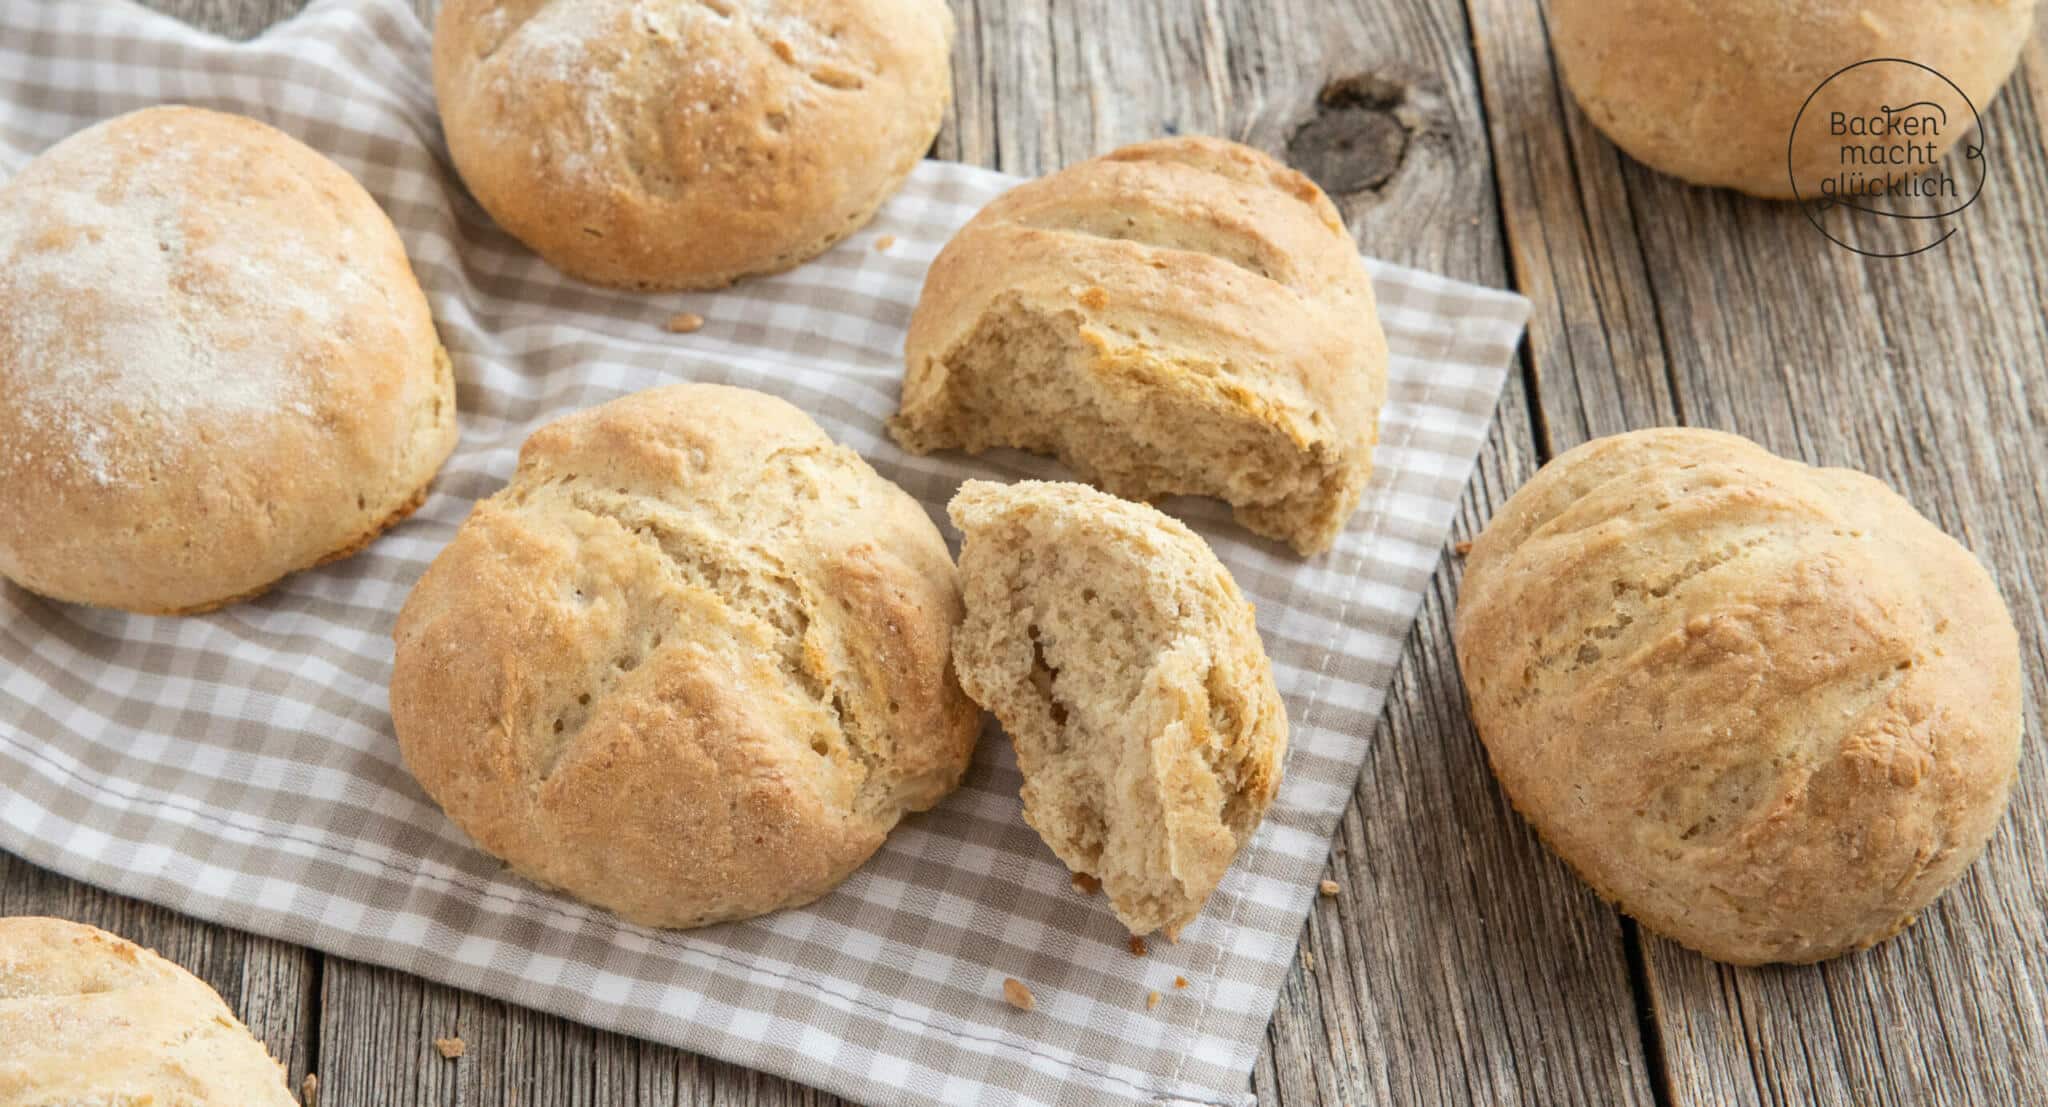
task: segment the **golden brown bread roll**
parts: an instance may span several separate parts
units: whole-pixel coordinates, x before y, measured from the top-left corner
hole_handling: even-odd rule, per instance
[[[1815,961],[1883,940],[1907,924],[1978,856],[2005,807],[2018,762],[2021,715],[2017,633],[1991,580],[1970,554],[1873,477],[1784,460],[1733,434],[1667,428],[1602,438],[1559,456],[1507,502],[1469,552],[1455,639],[1476,725],[1512,802],[1595,889],[1656,931],[1719,960],[1742,963]]]
[[[448,0],[440,9],[434,44],[434,82],[449,149],[466,184],[498,223],[562,271],[599,284],[638,289],[713,289],[742,277],[786,269],[818,254],[866,222],[931,146],[950,98],[951,13],[943,0],[718,0],[652,4],[621,0]]]
[[[948,508],[964,535],[960,566],[967,613],[953,646],[960,678],[969,695],[1000,718],[1016,747],[1026,820],[1072,870],[1098,878],[1118,918],[1137,936],[1162,928],[1171,938],[1193,920],[1257,827],[1278,789],[1289,735],[1286,714],[1248,602],[1205,542],[1182,524],[1151,508],[1074,483],[969,481]]]
[[[2032,26],[2036,0],[1961,0],[1932,4],[1917,0],[1716,0],[1549,0],[1551,40],[1566,83],[1589,118],[1623,150],[1651,167],[1696,184],[1732,188],[1764,197],[1789,198],[1795,166],[1803,198],[1812,199],[1841,166],[1840,140],[1808,121],[1799,121],[1800,147],[1788,165],[1788,147],[1803,106],[1832,74],[1866,59],[1902,57],[1937,70],[1983,112],[2011,73]],[[1861,68],[1830,88],[1817,108],[1862,115],[1928,101],[1941,105],[1949,121],[1937,141],[1937,158],[1967,132],[1972,111],[1946,82],[1912,66],[1889,64]]]
[[[527,439],[512,483],[479,505],[409,596],[397,624],[391,707],[403,757],[424,788],[478,844],[526,876],[645,924],[688,928],[815,900],[865,862],[904,813],[928,809],[957,785],[972,751],[980,716],[958,687],[948,659],[961,604],[953,565],[937,529],[919,505],[784,400],[742,389],[689,383],[641,392],[553,422]]]
[[[157,614],[203,611],[261,592],[288,573],[352,553],[416,508],[456,439],[453,375],[395,228],[369,195],[339,167],[297,141],[254,119],[185,107],[159,107],[111,119],[56,144],[0,188],[0,517],[0,575],[53,598]]]
[[[888,427],[898,442],[915,452],[1007,446],[1056,455],[1083,478],[1120,497],[1143,501],[1181,492],[1224,498],[1244,526],[1310,555],[1327,549],[1345,526],[1369,477],[1386,383],[1387,352],[1367,272],[1333,205],[1311,181],[1254,149],[1211,138],[1177,138],[1133,145],[1015,188],[989,204],[946,245],[929,272],[908,333],[902,406]]]
[[[292,1107],[296,1102],[285,1087],[283,1070],[207,984],[150,951],[93,927],[54,918],[0,917],[0,1103],[14,1107],[52,1107],[161,1104],[182,1107]]]

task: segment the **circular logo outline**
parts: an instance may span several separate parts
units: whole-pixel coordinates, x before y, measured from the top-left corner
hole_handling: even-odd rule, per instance
[[[1841,68],[1823,80],[1801,105],[1788,134],[1786,163],[1789,183],[1802,212],[1819,233],[1838,246],[1862,256],[1880,258],[1902,258],[1916,255],[1938,247],[1959,232],[1960,228],[1951,226],[1938,239],[1914,249],[1895,253],[1866,250],[1842,241],[1828,231],[1814,213],[1817,205],[1840,206],[1862,213],[1920,221],[1950,218],[1973,206],[1981,196],[1989,175],[1989,164],[1985,163],[1969,198],[1953,209],[1938,213],[1922,215],[1888,212],[1862,206],[1846,199],[1824,198],[1812,201],[1801,193],[1794,161],[1799,128],[1812,102],[1826,87],[1844,74],[1864,66],[1886,62],[1908,65],[1933,75],[1954,90],[1971,112],[1973,142],[1962,143],[1962,151],[1966,161],[1984,162],[1981,113],[1969,96],[1950,79],[1930,66],[1910,59],[1889,56],[1865,59]],[[1879,105],[1889,115],[1895,110]]]

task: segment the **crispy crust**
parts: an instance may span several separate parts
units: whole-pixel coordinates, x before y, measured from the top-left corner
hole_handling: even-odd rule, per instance
[[[1549,10],[1552,41],[1565,81],[1588,116],[1607,136],[1640,162],[1698,185],[1733,188],[1766,198],[1791,198],[1787,145],[1802,106],[1837,71],[1865,59],[1899,57],[1931,66],[1959,86],[1982,113],[2011,74],[2031,29],[2035,0],[1977,0],[1929,5],[1919,0],[1738,0],[1707,4],[1691,0],[1552,0]],[[1933,99],[1961,122],[1970,110],[1941,82],[1901,67],[1873,67],[1849,78],[1861,84],[1837,86],[1860,111]],[[1839,148],[1815,144],[1802,149],[1798,163],[1803,192],[1811,199],[1819,180],[1840,170]],[[1962,124],[1947,130],[1938,145],[1943,151],[1967,131]]]
[[[338,549],[322,555],[317,560],[290,572],[297,572],[347,559],[360,552],[384,533],[410,517],[424,504],[430,492],[432,479],[431,474],[426,483],[422,483],[405,502],[376,525]],[[137,610],[138,614],[170,616],[200,615],[212,612],[265,595],[284,580],[280,578],[245,593],[212,603],[183,609],[159,611]]]
[[[648,390],[554,422],[527,440],[512,484],[480,504],[414,589],[398,619],[390,705],[404,760],[424,788],[481,847],[529,878],[648,925],[685,927],[760,914],[820,897],[866,860],[904,813],[929,808],[956,785],[969,759],[980,718],[953,678],[949,643],[961,607],[953,566],[939,533],[919,506],[787,403],[746,389],[691,384]]]
[[[295,140],[253,119],[169,106],[121,116],[60,142],[0,190],[0,296],[12,309],[0,317],[0,573],[50,598],[154,614],[207,611],[262,593],[287,574],[353,552],[416,506],[457,439],[453,374],[396,231],[371,197],[340,168]],[[82,244],[142,242],[134,272],[91,284],[112,252]],[[209,395],[253,382],[269,391],[228,404]]]
[[[1656,931],[1714,958],[1738,964],[1814,961],[1879,942],[1900,930],[1979,855],[2005,806],[2016,769],[2021,731],[2018,638],[1994,584],[1970,554],[1872,477],[1783,460],[1732,434],[1667,428],[1599,439],[1556,458],[1504,506],[1469,554],[1455,634],[1474,719],[1497,776],[1516,807],[1595,890]]]
[[[1084,479],[1125,499],[1148,500],[1181,493],[1219,496],[1232,504],[1242,525],[1313,555],[1330,547],[1355,508],[1370,473],[1385,390],[1387,353],[1368,276],[1335,208],[1312,182],[1257,150],[1213,138],[1187,137],[1133,145],[1014,189],[989,204],[947,244],[929,271],[906,341],[904,394],[889,431],[908,450],[1018,448],[1056,455]]]
[[[436,92],[452,156],[465,182],[494,220],[560,270],[596,284],[649,291],[718,288],[747,276],[784,271],[824,251],[869,220],[931,146],[950,98],[951,12],[940,0],[784,0],[777,4],[675,4],[660,12],[610,0],[548,5],[529,0],[452,0],[441,7],[433,47]]]
[[[197,1103],[289,1107],[296,1104],[284,1085],[284,1071],[208,985],[155,953],[93,927],[53,918],[0,918],[0,1041],[6,1048],[0,1066],[11,1103]]]

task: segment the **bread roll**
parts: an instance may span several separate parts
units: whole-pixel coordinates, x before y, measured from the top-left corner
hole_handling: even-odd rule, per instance
[[[954,643],[956,665],[967,693],[999,718],[1015,744],[1026,820],[1073,871],[1098,878],[1114,912],[1134,935],[1161,929],[1171,938],[1194,919],[1256,828],[1278,789],[1288,736],[1286,715],[1250,607],[1205,542],[1183,525],[1155,510],[1075,483],[1028,482],[1007,486],[971,480],[948,507],[964,536],[960,565],[967,614]]]
[[[952,16],[943,0],[720,0],[652,4],[623,0],[448,0],[440,9],[434,44],[434,81],[446,138],[464,182],[501,226],[563,272],[599,284],[632,289],[714,289],[746,276],[783,270],[817,255],[868,221],[931,146],[949,101]]]
[[[1592,122],[1628,154],[1654,168],[1699,185],[1733,188],[1763,197],[1790,198],[1797,173],[1800,197],[1816,199],[1825,181],[1843,171],[1841,142],[1820,125],[1831,110],[1862,116],[1919,103],[1939,104],[1949,121],[1935,143],[1937,159],[1968,131],[1973,113],[1956,88],[1983,112],[2009,77],[2031,29],[2036,0],[1961,0],[1933,5],[1917,0],[1722,0],[1550,0],[1551,40],[1566,83]],[[1831,85],[1811,106],[1807,102],[1833,74],[1860,61],[1904,58],[1939,72],[1940,76],[1900,63],[1861,67]],[[1787,159],[1797,120],[1800,140]]]
[[[961,611],[954,567],[936,528],[917,504],[787,402],[744,389],[692,384],[651,389],[551,423],[527,440],[512,484],[479,504],[409,597],[398,620],[390,705],[403,757],[424,788],[477,843],[526,876],[647,925],[686,927],[759,914],[819,898],[866,860],[904,813],[927,809],[955,787],[968,762],[980,720],[949,669],[950,638]]]
[[[283,1070],[207,984],[150,951],[93,927],[52,918],[0,917],[0,1104],[39,1107],[160,1104],[188,1107],[293,1107],[296,1102],[285,1087]]]
[[[1511,498],[1469,552],[1455,638],[1475,721],[1506,793],[1543,836],[1597,890],[1654,930],[1716,959],[1742,964],[1815,961],[1883,940],[1907,924],[1977,857],[2005,807],[2016,769],[2021,725],[2018,643],[2012,622],[1990,578],[1969,554],[1873,477],[1781,459],[1732,434],[1668,428],[1603,438],[1561,455]]]
[[[52,598],[151,613],[196,613],[259,593],[290,572],[350,554],[417,507],[456,438],[453,376],[397,233],[371,197],[347,173],[301,143],[255,120],[187,107],[161,107],[117,117],[59,142],[0,188],[0,510],[0,575]]]
[[[1081,477],[1121,497],[1144,500],[1185,492],[1228,500],[1242,525],[1310,555],[1327,549],[1343,528],[1368,481],[1388,358],[1368,276],[1335,208],[1311,181],[1253,149],[1210,138],[1178,138],[1131,146],[1019,187],[993,201],[950,241],[931,267],[909,329],[902,406],[889,429],[898,442],[915,452],[1007,446],[1056,455]]]

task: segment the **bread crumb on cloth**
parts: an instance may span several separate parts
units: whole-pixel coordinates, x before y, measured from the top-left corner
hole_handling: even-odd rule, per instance
[[[1031,1012],[1035,1007],[1035,998],[1031,990],[1020,981],[1012,977],[1004,978],[1002,987],[1005,1000],[1011,1006],[1021,1011]]]
[[[1148,951],[1147,943],[1142,936],[1132,935],[1129,939],[1128,946],[1130,953],[1134,956],[1142,957],[1147,955]]]
[[[1146,1008],[1149,1010],[1155,1009],[1163,999],[1160,992],[1154,990],[1148,993],[1146,1001]]]
[[[670,317],[665,324],[665,329],[672,333],[683,334],[693,333],[701,329],[705,323],[705,319],[700,315],[689,312],[680,312]]]
[[[891,234],[883,234],[874,241],[873,248],[876,252],[885,252],[894,246],[896,240],[895,236]]]

